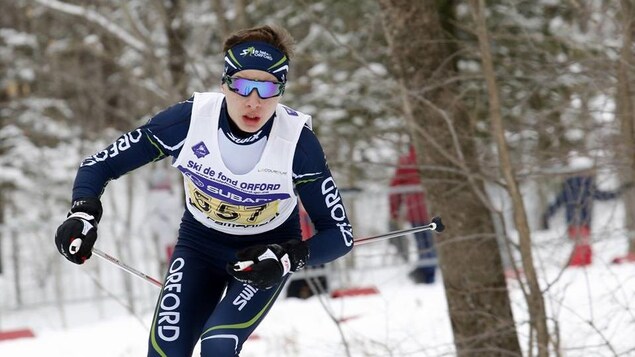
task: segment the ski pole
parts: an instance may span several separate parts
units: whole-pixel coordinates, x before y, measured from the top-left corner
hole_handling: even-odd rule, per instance
[[[440,217],[434,217],[429,224],[422,226],[415,227],[407,229],[399,230],[376,236],[358,239],[355,239],[353,244],[356,246],[389,239],[406,235],[412,233],[429,230],[434,230],[441,233],[445,228]],[[239,271],[244,271],[255,263],[251,260],[239,261],[234,264],[234,270]]]
[[[407,229],[399,230],[376,236],[358,239],[354,241],[354,245],[356,246],[389,239],[406,235],[412,233],[429,230],[433,230],[437,232],[442,232],[445,228],[440,217],[434,217],[429,224],[422,226],[415,227]],[[162,287],[162,283],[156,279],[149,276],[125,264],[118,259],[107,254],[97,248],[93,247],[92,252],[99,257],[115,265],[121,269],[138,277],[158,287]],[[236,270],[243,270],[247,266],[237,266]],[[241,263],[253,263],[253,262],[238,262]]]
[[[102,251],[97,248],[93,247],[92,252],[99,257],[115,265],[121,269],[138,277],[158,287],[162,287],[163,284],[158,280],[143,273],[129,266],[122,262],[118,259],[109,255]]]
[[[429,224],[412,228],[394,231],[388,233],[366,238],[356,239],[354,242],[354,246],[356,246],[389,239],[406,235],[411,233],[415,233],[428,230],[433,230],[437,232],[442,232],[445,228],[442,222],[440,217],[434,217]]]

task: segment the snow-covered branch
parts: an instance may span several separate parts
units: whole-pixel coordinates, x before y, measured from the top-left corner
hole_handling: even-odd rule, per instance
[[[148,48],[145,43],[139,40],[133,35],[104,16],[97,12],[80,6],[55,0],[35,0],[35,2],[48,8],[72,15],[82,17],[89,21],[98,25],[131,47],[141,52],[147,52]]]

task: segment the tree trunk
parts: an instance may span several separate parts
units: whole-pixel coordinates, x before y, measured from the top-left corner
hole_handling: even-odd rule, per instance
[[[473,141],[474,127],[456,99],[457,88],[443,83],[457,75],[451,55],[453,48],[443,29],[441,17],[440,12],[452,9],[452,2],[445,2],[441,6],[432,1],[380,0],[385,29],[394,61],[392,70],[400,85],[405,116],[408,120],[421,163],[430,169],[421,172],[427,190],[430,204],[446,223],[447,230],[436,237],[439,257],[457,352],[458,356],[479,355],[496,355],[517,356],[521,355],[497,242],[482,182],[475,175],[478,169],[476,148]]]
[[[5,216],[6,208],[8,205],[8,197],[7,193],[9,190],[9,184],[3,181],[0,181],[0,276],[3,274],[4,270],[3,252],[2,247],[4,242],[8,235],[5,223]],[[2,145],[0,145],[0,159],[3,159],[3,156],[6,155],[6,148]],[[4,123],[0,122],[0,130]],[[3,105],[6,103],[2,103]]]
[[[521,256],[523,267],[529,288],[528,305],[532,329],[536,331],[538,350],[538,356],[547,357],[548,353],[549,334],[544,303],[533,261],[530,232],[523,199],[514,173],[504,132],[498,86],[495,74],[485,17],[485,7],[484,0],[470,0],[470,4],[476,24],[476,32],[478,38],[483,71],[487,84],[489,103],[489,111],[491,124],[496,143],[502,174],[506,184],[507,191],[513,203],[514,222],[519,235]]]
[[[229,35],[230,31],[230,27],[228,19],[226,17],[226,9],[222,0],[212,0],[212,6],[216,15],[218,19],[217,31],[216,32],[221,40],[223,40]]]
[[[186,21],[183,15],[185,3],[181,0],[170,0],[165,2],[166,10],[166,21],[165,26],[168,42],[168,51],[169,55],[168,64],[169,71],[171,75],[175,96],[178,98],[187,95],[188,80],[185,69],[187,58],[186,50],[184,45],[187,35],[185,25]]]
[[[249,23],[247,15],[247,8],[246,10],[247,5],[244,0],[235,0],[234,3],[234,10],[236,14],[234,21],[235,21],[235,25],[232,30],[242,29],[248,27]]]
[[[632,79],[631,69],[635,63],[633,60],[632,45],[633,38],[635,11],[635,6],[632,0],[621,0],[622,12],[623,42],[620,59],[617,70],[618,85],[617,92],[617,115],[621,126],[622,146],[620,157],[624,158],[621,175],[622,182],[633,182],[635,178],[635,114],[633,106],[633,93],[630,83]],[[631,189],[624,193],[625,217],[625,226],[628,236],[629,243],[628,248],[628,253],[635,254],[635,190]]]

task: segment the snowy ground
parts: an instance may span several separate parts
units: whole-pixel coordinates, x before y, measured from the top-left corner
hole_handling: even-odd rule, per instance
[[[378,269],[358,269],[353,279],[360,286],[376,286],[381,293],[374,295],[333,299],[323,296],[303,300],[282,298],[243,348],[242,356],[300,356],[305,357],[346,356],[346,347],[352,356],[454,356],[452,335],[441,278],[433,285],[414,285],[406,277],[407,267],[402,265]],[[552,328],[557,324],[560,334],[560,351],[563,356],[635,356],[635,264],[614,265],[610,263],[613,258],[626,252],[626,235],[608,223],[594,228],[594,264],[589,268],[561,269],[572,244],[562,237],[564,228],[535,233],[536,261],[543,288],[550,286],[544,295]],[[28,326],[34,329],[36,337],[0,342],[0,357],[39,356],[65,356],[120,357],[145,356],[151,312],[131,317],[113,304],[84,304],[64,307],[65,314],[61,315],[59,307],[6,313],[2,317],[3,330]],[[508,279],[521,344],[526,350],[528,335],[526,308],[518,279]],[[387,246],[379,244],[359,247],[358,259],[376,259]],[[66,329],[51,321],[64,317]],[[329,313],[341,322],[341,334]],[[113,267],[113,275],[120,271]]]

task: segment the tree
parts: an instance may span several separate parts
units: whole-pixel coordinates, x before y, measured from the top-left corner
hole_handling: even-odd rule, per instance
[[[411,4],[397,0],[323,1],[133,0],[123,2],[55,0],[1,0],[4,11],[0,13],[0,120],[0,225],[4,214],[5,232],[22,224],[36,239],[16,240],[25,255],[31,243],[50,247],[51,235],[68,208],[69,188],[80,156],[102,148],[120,133],[137,126],[159,110],[198,91],[217,90],[222,69],[221,43],[228,33],[239,28],[274,23],[287,27],[297,40],[298,51],[292,61],[289,86],[283,103],[314,116],[314,129],[323,144],[332,169],[340,185],[384,189],[397,150],[413,133],[419,154],[425,187],[430,191],[431,210],[442,214],[450,229],[438,239],[459,351],[504,344],[514,339],[490,216],[505,216],[503,229],[497,230],[516,261],[526,247],[526,226],[536,228],[543,204],[532,198],[540,195],[544,201],[560,178],[556,170],[573,151],[593,156],[601,170],[613,174],[619,167],[622,182],[633,181],[633,116],[632,1],[487,1],[487,26],[493,69],[485,76],[473,17],[466,1],[418,1],[428,4]],[[128,214],[134,201],[106,202],[106,212],[117,218],[101,226],[101,245],[119,239],[122,231],[142,231]],[[511,179],[525,196],[527,224],[513,218],[512,210],[492,205],[482,185],[509,188]],[[558,350],[558,314],[549,309],[563,294],[550,286],[557,280],[545,271],[542,293],[548,308],[554,350]],[[492,130],[490,78],[497,79],[502,132]],[[44,270],[62,260],[53,249],[43,261],[30,262],[22,258],[22,266]],[[481,325],[492,329],[498,320],[509,335],[494,334],[494,343],[476,331]],[[634,192],[625,196],[627,231],[633,232]],[[146,182],[144,169],[134,172],[136,179],[122,183],[138,197],[144,196],[132,182]],[[534,298],[536,286],[526,285],[530,272],[525,268],[523,278],[517,281],[526,296]],[[597,237],[621,231],[621,227],[598,227]],[[466,310],[474,305],[487,317],[480,321]],[[21,249],[5,249],[5,273],[11,270],[9,254]],[[531,244],[567,245],[566,241],[536,241]],[[518,329],[537,323],[517,319]],[[488,311],[486,302],[494,301],[498,308]],[[536,328],[528,333],[533,348]],[[502,150],[507,149],[509,160],[499,158]],[[33,275],[23,271],[21,277],[28,280]],[[5,246],[14,235],[3,236]],[[142,233],[129,239],[145,239]],[[119,256],[127,261],[128,251]],[[635,250],[632,236],[629,250]],[[360,224],[358,234],[367,228]]]
[[[524,202],[515,172],[512,165],[504,130],[499,93],[499,89],[491,53],[490,40],[485,18],[485,7],[484,0],[470,0],[470,5],[476,25],[476,32],[479,44],[483,73],[487,83],[489,102],[489,112],[492,130],[496,141],[496,145],[500,163],[501,172],[505,182],[505,187],[513,202],[514,222],[519,233],[520,247],[523,266],[527,279],[529,287],[528,305],[530,312],[532,329],[536,330],[538,350],[538,355],[544,357],[548,356],[549,334],[543,297],[534,265],[532,252],[530,232]]]
[[[622,156],[625,158],[621,176],[623,182],[633,182],[635,179],[635,94],[632,87],[634,78],[632,74],[635,63],[632,46],[633,40],[633,34],[635,30],[635,5],[632,0],[623,0],[620,2],[622,9],[621,13],[622,21],[622,43],[620,59],[617,65],[617,105],[616,114],[621,125],[622,143],[620,152],[627,154]],[[635,220],[635,191],[629,190],[625,195],[625,212],[626,222],[625,226],[629,240],[628,253],[635,256]]]
[[[414,138],[422,165],[422,176],[428,190],[430,203],[447,221],[447,231],[438,237],[439,257],[458,355],[489,354],[521,355],[500,256],[483,187],[483,180],[478,174],[477,153],[473,139],[475,132],[474,126],[457,97],[458,89],[452,80],[456,75],[456,50],[443,27],[442,21],[449,22],[453,6],[453,2],[447,2],[443,5],[427,1],[416,2],[393,0],[380,0],[386,33],[393,55],[394,74],[399,80],[404,113]],[[417,34],[416,41],[411,34]]]

